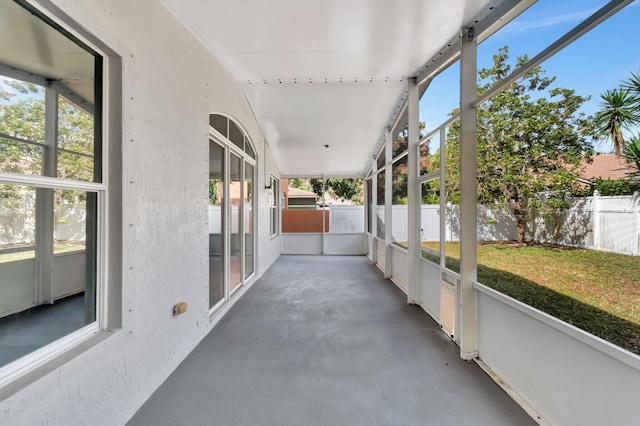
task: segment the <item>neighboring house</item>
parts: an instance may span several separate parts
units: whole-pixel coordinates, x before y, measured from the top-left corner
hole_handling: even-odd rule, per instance
[[[629,174],[635,172],[635,167],[632,163],[628,163],[623,157],[613,154],[598,154],[591,157],[592,161],[589,163],[585,160],[581,163],[584,168],[580,175],[579,180],[584,183],[590,183],[596,178],[613,180],[618,179],[627,179]]]
[[[318,196],[313,192],[287,186],[284,192],[285,194],[285,209],[292,210],[316,210]]]

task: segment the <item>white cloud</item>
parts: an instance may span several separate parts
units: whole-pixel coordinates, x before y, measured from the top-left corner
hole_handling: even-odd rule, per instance
[[[594,13],[597,9],[592,8],[590,9],[551,16],[541,17],[538,19],[526,20],[522,21],[518,19],[514,20],[510,26],[513,32],[522,33],[530,30],[543,28],[570,22],[580,22],[582,21]]]

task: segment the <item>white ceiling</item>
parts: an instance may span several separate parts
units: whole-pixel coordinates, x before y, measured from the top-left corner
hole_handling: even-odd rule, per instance
[[[485,16],[490,8],[502,2],[493,0],[315,0],[160,0],[184,24],[242,85],[283,176],[355,176],[364,174],[399,101],[404,97],[407,77],[413,76],[459,34],[461,27],[471,24],[476,16]]]

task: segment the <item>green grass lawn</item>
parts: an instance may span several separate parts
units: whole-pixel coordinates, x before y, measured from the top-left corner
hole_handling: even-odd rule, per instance
[[[478,281],[501,292],[635,353],[640,355],[640,257],[580,249],[542,245],[527,246],[504,243],[487,243],[478,245]],[[459,271],[459,243],[446,243],[446,265],[453,270]],[[437,249],[438,243],[422,243],[426,247]]]

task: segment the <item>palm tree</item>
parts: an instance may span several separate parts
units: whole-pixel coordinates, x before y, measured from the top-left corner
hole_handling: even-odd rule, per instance
[[[629,174],[629,177],[632,178],[640,179],[640,134],[634,135],[625,142],[623,150],[623,155],[626,160],[630,163],[635,164],[635,171]]]
[[[627,79],[622,82],[622,87],[629,90],[636,97],[636,101],[640,103],[640,75],[633,72],[631,72],[631,76]]]
[[[596,131],[603,139],[611,138],[614,148],[615,154],[619,155],[624,144],[624,140],[622,132],[622,128],[627,128],[631,124],[638,121],[637,112],[637,98],[631,93],[629,89],[620,87],[612,90],[607,90],[601,94],[601,110],[597,112],[595,117]]]

